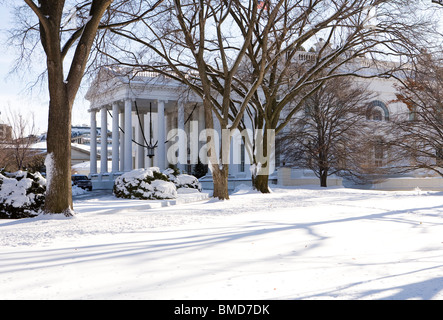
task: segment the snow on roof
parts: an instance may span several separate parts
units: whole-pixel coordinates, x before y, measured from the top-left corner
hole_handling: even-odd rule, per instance
[[[46,141],[41,141],[30,145],[29,148],[32,149],[37,149],[41,150],[45,149],[46,151],[47,146]]]
[[[71,147],[76,150],[85,152],[89,153],[90,151],[90,146],[88,145],[73,143],[71,143]],[[41,150],[46,150],[47,146],[46,141],[41,141],[30,145],[29,149]]]

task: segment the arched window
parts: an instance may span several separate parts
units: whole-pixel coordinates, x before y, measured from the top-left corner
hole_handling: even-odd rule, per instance
[[[382,101],[378,100],[373,100],[369,105],[367,111],[367,118],[368,120],[381,121],[389,121],[389,111],[386,106]]]
[[[380,121],[384,120],[383,119],[382,111],[380,109],[376,108],[372,108],[371,116],[371,120]]]

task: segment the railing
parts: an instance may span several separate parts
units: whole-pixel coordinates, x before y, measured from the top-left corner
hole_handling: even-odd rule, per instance
[[[133,71],[133,75],[135,76],[144,77],[155,78],[160,76],[161,74],[157,72],[149,71],[144,71],[136,72],[138,71]]]
[[[316,53],[302,52],[301,52],[296,55],[296,59],[302,61],[315,61],[317,55]]]
[[[179,75],[175,72],[169,72],[170,76],[167,75],[159,72],[153,71],[138,71],[134,70],[133,72],[132,70],[132,75],[136,77],[149,78],[155,78],[162,77],[168,79],[173,79],[173,77],[179,78]],[[186,79],[190,79],[192,77],[196,77],[198,78],[199,76],[197,72],[187,72],[185,76]]]

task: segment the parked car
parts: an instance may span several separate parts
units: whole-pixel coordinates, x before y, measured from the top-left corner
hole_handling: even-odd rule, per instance
[[[73,185],[77,185],[79,187],[84,189],[88,189],[90,192],[92,189],[92,184],[91,180],[85,175],[75,174],[71,176],[71,178]]]

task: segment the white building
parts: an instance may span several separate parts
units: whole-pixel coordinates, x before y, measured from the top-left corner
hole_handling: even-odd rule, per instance
[[[156,166],[162,170],[167,168],[169,164],[168,157],[178,149],[178,169],[191,172],[192,168],[190,164],[196,163],[196,154],[195,149],[200,150],[205,144],[201,134],[205,127],[204,112],[200,99],[178,82],[155,73],[143,72],[136,74],[128,74],[107,69],[103,69],[93,83],[86,96],[90,102],[91,130],[90,176],[92,177],[94,188],[112,188],[114,177],[132,169]],[[374,128],[381,127],[377,124],[388,120],[395,115],[407,112],[406,106],[397,102],[393,102],[396,98],[395,80],[391,78],[372,78],[363,80],[369,85],[369,90],[376,92],[376,96],[368,108],[368,120],[374,122]],[[432,177],[420,178],[413,176],[390,178],[381,184],[372,187],[384,189],[411,189],[415,188],[443,190],[442,178]],[[230,187],[243,183],[250,183],[251,176],[247,157],[242,150],[237,150],[239,145],[231,145],[231,157],[230,174]],[[318,179],[310,172],[295,171],[291,168],[281,167],[270,177],[270,182],[286,185],[318,184]],[[98,121],[101,128],[110,128],[112,135],[112,144],[109,151],[108,146],[104,138],[99,147],[95,133]],[[147,156],[148,144],[156,144],[155,154],[152,158]],[[204,187],[211,187],[212,179],[208,176],[200,180]],[[329,185],[341,185],[341,178],[329,178]],[[376,156],[370,161],[378,161],[381,166],[384,158],[390,155],[382,153],[381,158]],[[190,137],[194,137],[191,142],[178,135],[176,129]],[[97,151],[100,147],[100,164],[98,165]],[[198,145],[192,144],[196,137],[200,137]],[[236,156],[239,160],[234,162]]]
[[[169,147],[176,143],[176,133],[173,129],[180,129],[189,132],[193,130],[200,132],[205,128],[204,121],[204,111],[200,103],[200,99],[188,92],[184,92],[184,87],[177,82],[154,73],[144,72],[134,75],[119,74],[109,69],[103,69],[87,93],[86,97],[91,103],[90,111],[91,119],[91,158],[90,173],[96,188],[109,188],[112,184],[115,176],[135,168],[141,168],[155,166],[163,170],[168,167],[167,154]],[[112,140],[112,161],[109,167],[107,161],[107,145],[101,145],[101,154],[100,171],[97,170],[97,138],[94,134],[98,117],[102,128],[108,127],[108,120],[111,124]],[[187,156],[189,146],[184,139],[178,139],[180,157]],[[151,142],[155,146],[155,156],[151,158],[147,156],[147,147]],[[188,170],[187,163],[182,162],[178,164],[181,170]],[[191,128],[191,121],[193,125],[197,124],[198,128]]]

